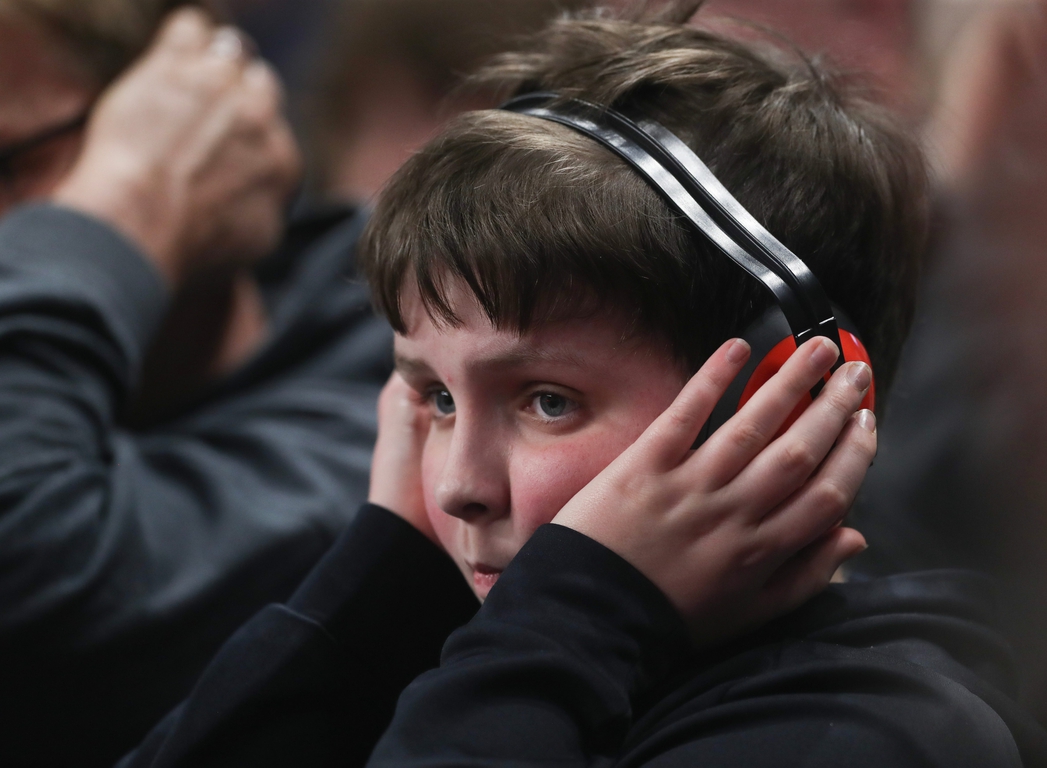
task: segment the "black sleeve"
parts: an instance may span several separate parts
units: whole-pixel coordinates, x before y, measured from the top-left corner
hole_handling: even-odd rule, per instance
[[[1022,762],[1009,726],[977,688],[962,683],[971,672],[951,670],[959,665],[936,644],[946,638],[962,638],[965,652],[979,659],[986,629],[966,627],[964,617],[917,612],[829,621],[821,630],[803,611],[725,648],[701,654],[689,651],[682,622],[656,587],[618,556],[578,533],[555,526],[543,526],[511,563],[472,622],[453,634],[444,648],[440,667],[421,676],[403,692],[391,725],[373,752],[369,766],[430,767],[467,765],[650,766],[857,768],[987,766],[1017,768]],[[808,607],[836,615],[850,598],[828,592]]]
[[[137,500],[121,477],[135,466],[118,436],[114,423],[130,392],[146,346],[166,310],[167,292],[158,274],[130,244],[103,224],[69,211],[41,205],[9,214],[0,225],[0,643],[29,634],[53,615],[87,618],[93,597],[118,603],[120,597],[102,586],[128,560],[136,567],[145,565],[128,548],[144,544],[132,518]]]
[[[476,617],[447,641],[439,668],[420,677],[402,694],[392,724],[374,751],[369,766],[542,765],[579,766],[616,755],[632,721],[632,699],[689,652],[684,626],[676,611],[657,588],[624,560],[587,537],[564,527],[542,526],[507,568]]]
[[[438,663],[440,648],[451,631],[474,615],[478,604],[447,556],[407,523],[383,509],[367,505],[286,605],[270,605],[238,631],[224,646],[202,676],[189,698],[158,725],[136,752],[125,758],[120,768],[158,768],[222,766],[281,766],[362,765],[391,717],[398,694],[411,679]]]
[[[0,764],[110,766],[188,693],[203,668],[229,635],[269,602],[286,600],[349,522],[364,496],[374,435],[375,403],[380,387],[372,362],[389,357],[389,333],[370,311],[366,288],[349,284],[354,243],[365,217],[345,219],[294,261],[296,287],[306,280],[345,283],[345,290],[302,293],[327,297],[290,318],[273,320],[293,329],[276,340],[303,348],[301,359],[287,353],[262,373],[254,360],[218,386],[221,392],[176,420],[142,432],[120,427],[144,355],[167,309],[167,288],[148,260],[129,242],[101,222],[55,205],[33,205],[6,214],[0,224],[0,692]]]

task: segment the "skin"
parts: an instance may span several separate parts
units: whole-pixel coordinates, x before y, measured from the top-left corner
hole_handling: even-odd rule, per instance
[[[875,452],[875,420],[868,411],[854,416],[871,379],[866,365],[850,363],[831,379],[825,393],[778,441],[772,438],[801,396],[826,372],[838,353],[829,341],[806,344],[744,410],[697,451],[690,448],[705,418],[749,355],[744,342],[729,342],[688,382],[660,343],[645,337],[625,337],[624,323],[610,314],[548,323],[524,335],[494,328],[460,284],[451,293],[461,325],[433,322],[412,290],[403,297],[408,330],[396,338],[397,369],[379,403],[379,437],[373,466],[370,500],[403,516],[448,551],[479,599],[484,600],[513,557],[541,524],[553,522],[576,529],[614,550],[655,582],[691,624],[695,641],[713,643],[797,606],[825,586],[840,563],[865,548],[859,533],[839,527]]]
[[[427,400],[432,419],[421,467],[426,514],[439,542],[453,558],[480,599],[485,598],[496,577],[540,525],[548,522],[580,489],[638,438],[647,426],[672,403],[686,382],[675,363],[640,340],[621,341],[621,328],[614,322],[565,322],[551,324],[523,337],[493,330],[475,309],[461,328],[441,328],[424,319],[414,324],[412,334],[396,338],[397,368],[418,396]],[[453,393],[454,412],[450,412],[444,392]]]
[[[102,220],[133,242],[164,278],[173,292],[170,310],[142,367],[140,392],[129,421],[146,425],[173,409],[211,381],[238,368],[265,341],[269,320],[250,267],[274,248],[282,233],[286,203],[300,175],[300,155],[283,112],[283,92],[274,74],[260,61],[247,57],[237,31],[216,25],[198,9],[182,9],[169,16],[148,52],[103,92],[58,43],[23,17],[0,14],[0,145],[9,145],[76,116],[93,104],[87,129],[50,141],[21,160],[14,184],[0,186],[0,214],[16,204],[44,198]]]
[[[1015,165],[1031,166],[1041,161],[1033,154],[1041,144],[1044,88],[1047,83],[1047,3],[1038,1],[987,3],[953,44],[945,65],[933,112],[926,128],[926,143],[939,181],[958,193],[965,193],[983,180],[998,162],[1000,147],[1010,143]]]
[[[100,97],[87,129],[86,145],[73,169],[54,192],[54,200],[105,220],[138,244],[175,289],[202,273],[249,265],[269,253],[281,236],[284,204],[300,175],[300,156],[282,111],[282,91],[274,74],[261,60],[247,58],[234,30],[215,26],[201,10],[185,9],[170,15],[150,50]]]

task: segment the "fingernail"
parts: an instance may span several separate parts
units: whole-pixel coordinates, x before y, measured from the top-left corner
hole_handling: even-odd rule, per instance
[[[817,347],[813,350],[810,358],[813,365],[820,370],[828,369],[836,360],[839,356],[839,352],[835,344],[827,338],[822,338],[818,340]]]
[[[227,27],[221,27],[214,34],[209,49],[210,53],[215,56],[232,61],[236,61],[242,58],[245,52],[243,42],[240,36],[234,29]]]
[[[851,363],[846,374],[848,380],[855,388],[861,392],[868,390],[872,382],[872,372],[870,367],[864,363],[860,362]]]
[[[748,343],[741,339],[735,339],[727,351],[725,356],[727,361],[734,365],[739,365],[743,363],[748,359],[750,352],[750,347]]]
[[[876,432],[876,415],[870,410],[862,410],[857,414],[858,425],[869,432]]]

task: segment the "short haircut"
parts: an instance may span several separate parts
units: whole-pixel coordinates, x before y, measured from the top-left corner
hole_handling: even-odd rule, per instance
[[[615,17],[602,11],[557,20],[519,53],[502,56],[478,75],[478,82],[509,94],[543,90],[645,114],[683,138],[759,221],[803,259],[861,331],[874,364],[880,393],[888,387],[912,318],[918,273],[927,242],[927,174],[919,147],[885,110],[866,100],[857,89],[791,50],[743,42],[684,24],[702,3],[671,3],[666,11]],[[448,279],[462,279],[496,327],[524,333],[536,323],[606,308],[626,315],[635,330],[664,340],[686,372],[695,371],[723,340],[744,330],[772,301],[765,289],[698,235],[622,160],[592,140],[554,123],[497,110],[464,114],[402,168],[383,192],[361,243],[360,264],[371,283],[376,306],[399,332],[405,331],[400,298],[405,285],[417,285],[426,310],[438,322],[459,322],[447,299]]]
[[[108,85],[147,48],[168,12],[185,5],[201,6],[214,13],[215,5],[209,0],[0,0],[0,14],[14,12],[39,25],[70,53],[74,63],[100,88]]]

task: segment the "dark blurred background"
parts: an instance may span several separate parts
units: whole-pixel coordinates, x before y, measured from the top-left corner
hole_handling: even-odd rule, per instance
[[[457,77],[539,25],[552,14],[593,4],[584,0],[241,0],[226,3],[235,20],[255,38],[263,55],[280,71],[290,92],[295,121],[310,150],[313,183],[322,190],[357,198],[371,196],[401,159],[457,109],[476,105],[447,103]],[[867,81],[878,99],[917,121],[929,108],[948,45],[986,5],[962,0],[710,0],[698,18],[705,24],[720,16],[781,33],[808,54],[824,57]],[[404,151],[392,151],[397,141]]]

